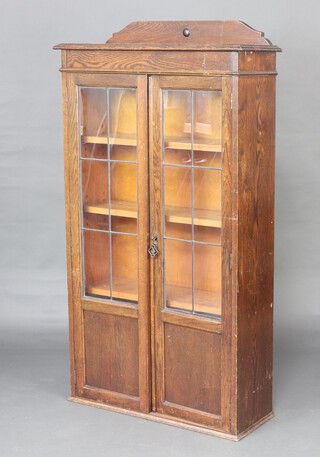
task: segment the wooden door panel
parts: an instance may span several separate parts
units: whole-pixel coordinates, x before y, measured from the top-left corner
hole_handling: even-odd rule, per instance
[[[148,140],[147,111],[147,77],[131,75],[93,75],[78,74],[68,75],[66,84],[68,117],[66,159],[69,164],[66,180],[68,217],[71,221],[68,234],[70,248],[69,278],[71,278],[70,309],[72,328],[70,345],[71,357],[74,361],[72,373],[73,395],[103,402],[109,405],[144,412],[150,412],[151,384],[150,372],[149,261],[147,254],[148,242],[148,156],[145,148]]]
[[[223,391],[222,380],[229,382],[226,366],[229,357],[224,348],[225,329],[230,324],[224,317],[231,304],[227,295],[231,285],[231,273],[224,268],[230,261],[230,244],[225,238],[232,220],[229,213],[230,165],[230,88],[225,78],[178,77],[152,76],[150,88],[150,120],[152,127],[150,139],[151,167],[151,231],[158,234],[159,255],[152,260],[153,284],[153,410],[160,414],[218,429],[223,429],[229,410],[225,403],[231,401]]]
[[[197,410],[213,414],[220,415],[221,411],[220,403],[221,401],[221,344],[220,335],[196,329],[183,327],[166,323],[164,326],[164,347],[165,393],[165,401]]]
[[[137,350],[138,344],[138,320],[127,317],[84,311],[84,333],[85,347],[86,385],[131,396],[139,397],[139,354]]]

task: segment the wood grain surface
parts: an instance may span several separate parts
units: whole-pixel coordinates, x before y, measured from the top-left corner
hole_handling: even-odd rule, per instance
[[[127,43],[142,44],[152,44],[154,43],[163,45],[184,44],[202,46],[213,44],[218,45],[243,44],[250,45],[271,45],[270,41],[265,38],[263,33],[253,29],[241,21],[143,21],[131,23],[119,32],[115,34],[106,42],[116,44]],[[186,37],[183,32],[186,28],[191,34]]]
[[[238,335],[238,396],[237,400],[238,418],[238,432],[242,431],[263,417],[272,412],[272,369],[273,347],[273,256],[274,234],[274,139],[275,117],[275,78],[269,77],[239,79],[239,111],[238,118],[239,164],[239,192],[238,259],[238,276],[239,284],[237,317]]]
[[[128,317],[124,317],[85,311],[84,314],[84,331],[86,366],[86,385],[96,388],[102,389],[137,397],[139,396],[139,355],[136,349],[138,346],[138,323],[136,319],[132,319]]]

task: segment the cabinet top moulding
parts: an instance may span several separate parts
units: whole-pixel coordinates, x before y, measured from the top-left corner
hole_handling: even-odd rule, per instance
[[[103,44],[57,44],[53,49],[68,50],[99,50],[138,51],[142,50],[157,51],[181,51],[185,50],[198,51],[261,51],[278,52],[282,50],[279,47],[272,44],[268,39],[264,37],[264,33],[256,30],[241,21],[141,21],[131,23],[115,34]]]
[[[79,73],[171,74],[218,76],[216,75],[276,75],[276,64],[275,53],[282,50],[264,37],[263,33],[255,30],[244,23],[239,21],[169,21],[151,22],[133,22],[114,35],[104,44],[59,44],[53,48],[62,50],[62,72]]]

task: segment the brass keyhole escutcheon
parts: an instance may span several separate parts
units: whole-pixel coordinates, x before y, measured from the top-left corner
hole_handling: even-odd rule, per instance
[[[156,233],[154,233],[152,237],[151,244],[148,250],[148,252],[151,258],[152,258],[156,257],[159,253],[158,246],[158,234]]]

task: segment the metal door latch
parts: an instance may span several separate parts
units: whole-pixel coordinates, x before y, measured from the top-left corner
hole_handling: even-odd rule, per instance
[[[152,237],[151,244],[148,250],[148,252],[151,258],[152,258],[156,257],[159,253],[158,248],[158,234],[156,233],[154,233]]]

